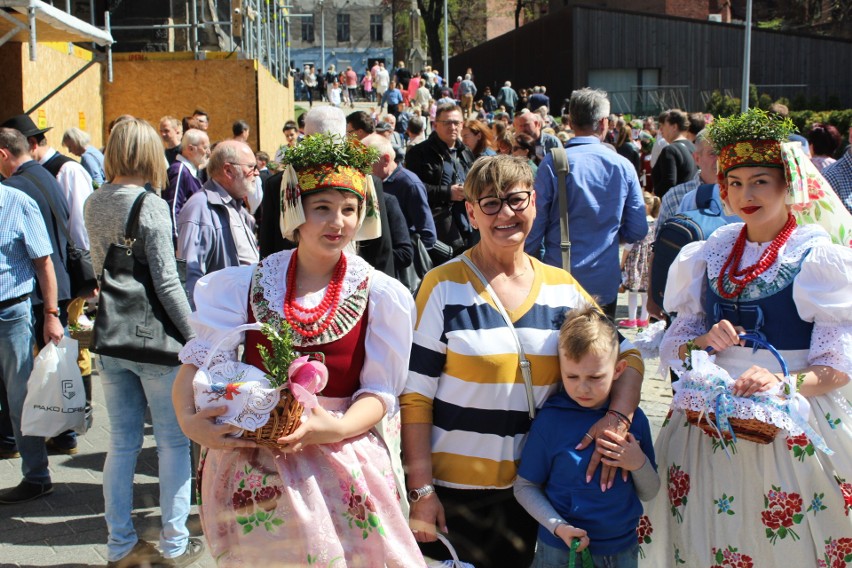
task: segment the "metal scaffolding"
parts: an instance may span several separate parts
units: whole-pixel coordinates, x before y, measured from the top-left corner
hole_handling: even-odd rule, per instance
[[[162,25],[117,25],[109,27],[109,31],[155,29],[187,30],[189,37],[189,45],[198,60],[204,57],[199,33],[205,29],[213,31],[217,35],[220,50],[241,53],[245,58],[255,59],[272,73],[280,83],[285,84],[289,75],[289,32],[290,18],[298,16],[289,13],[290,6],[282,0],[188,0],[185,21],[172,15],[163,15],[176,22]]]

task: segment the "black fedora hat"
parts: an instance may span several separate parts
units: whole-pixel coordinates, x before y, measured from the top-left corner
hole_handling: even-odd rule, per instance
[[[48,127],[44,129],[40,129],[27,114],[19,114],[7,120],[0,126],[14,129],[20,131],[25,137],[36,136],[44,133],[50,130],[53,127]]]

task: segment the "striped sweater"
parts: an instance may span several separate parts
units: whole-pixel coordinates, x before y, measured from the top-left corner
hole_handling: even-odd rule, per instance
[[[530,426],[525,388],[518,364],[518,357],[513,336],[476,277],[460,260],[456,259],[431,271],[424,279],[417,297],[418,318],[415,329],[407,385],[400,399],[403,424],[432,423],[432,462],[434,484],[466,489],[510,487],[514,481],[522,447]],[[556,389],[560,379],[557,351],[559,329],[568,310],[592,303],[592,299],[567,272],[531,259],[536,274],[528,299],[515,310],[508,311],[531,365],[534,396],[538,409]],[[630,366],[642,372],[643,366],[637,351],[625,340],[622,344],[622,358],[627,358]]]

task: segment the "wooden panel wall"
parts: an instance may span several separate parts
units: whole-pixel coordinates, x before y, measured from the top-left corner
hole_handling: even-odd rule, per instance
[[[250,125],[250,144],[256,151],[258,142],[257,107],[258,94],[256,74],[253,60],[230,60],[130,60],[114,62],[114,83],[104,82],[104,113],[107,123],[118,115],[127,113],[147,120],[156,128],[162,115],[172,115],[179,119],[192,114],[193,110],[200,107],[208,113],[210,121],[209,133],[211,141],[223,140],[232,137],[232,123],[240,118]]]
[[[259,66],[257,74],[258,94],[258,117],[263,117],[258,126],[259,144],[259,149],[268,153],[272,158],[276,151],[285,142],[282,130],[284,123],[288,120],[295,120],[294,100],[292,90],[280,84],[265,67]]]
[[[704,109],[703,96],[715,89],[727,90],[738,96],[741,90],[743,26],[672,17],[576,6],[560,10],[450,59],[450,75],[454,77],[468,67],[473,67],[478,87],[501,85],[508,78],[516,89],[543,83],[548,87],[552,110],[557,112],[562,100],[574,89],[587,86],[590,69],[660,69],[660,85],[683,85],[689,87],[681,90],[688,111]],[[852,58],[852,41],[754,29],[752,38],[751,84],[787,86],[760,87],[760,92],[769,92],[776,98],[784,96],[792,99],[798,94],[822,98],[837,97],[844,107],[852,106],[852,75],[846,71]]]
[[[10,43],[3,46],[0,58],[4,75],[2,83],[2,120],[28,110],[91,60],[91,52],[68,43],[38,43],[37,48],[37,62],[29,61],[29,46],[25,43]],[[46,134],[49,144],[63,153],[69,154],[61,145],[62,134],[70,127],[78,127],[88,132],[92,138],[92,144],[97,147],[102,146],[103,114],[101,103],[101,79],[100,64],[95,64],[29,115],[38,124],[40,115],[52,129]],[[17,58],[17,66],[11,63]]]

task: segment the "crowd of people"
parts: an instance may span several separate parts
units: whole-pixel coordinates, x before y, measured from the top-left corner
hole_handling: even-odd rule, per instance
[[[44,129],[22,114],[0,126],[0,374],[0,459],[21,457],[23,481],[0,492],[0,505],[25,503],[53,492],[47,452],[76,453],[73,430],[48,439],[21,435],[20,423],[34,351],[60,339],[98,296],[74,291],[66,267],[69,241],[90,252],[94,271],[101,273],[110,244],[123,240],[128,216],[139,215],[132,254],[150,270],[153,290],[183,341],[179,365],[162,365],[103,355],[94,358],[111,430],[103,486],[109,566],[190,565],[204,552],[204,541],[188,530],[193,441],[202,449],[195,483],[206,547],[221,567],[247,564],[414,567],[449,555],[437,535],[444,534],[463,560],[477,566],[564,566],[574,557],[601,566],[844,566],[852,543],[852,411],[843,396],[852,371],[852,240],[852,148],[837,156],[842,140],[834,126],[814,125],[804,137],[794,132],[782,106],[724,119],[672,109],[644,120],[613,114],[605,91],[576,89],[554,118],[546,89],[478,88],[470,69],[451,86],[428,67],[419,72],[377,63],[365,72],[305,69],[297,77],[297,91],[313,108],[285,123],[282,148],[254,151],[246,121],[234,120],[232,139],[210,141],[208,114],[200,108],[182,120],[164,115],[156,126],[126,114],[113,121],[103,151],[81,129],[67,129],[61,142],[79,162],[47,146]],[[730,396],[748,397],[792,387],[807,428],[802,436],[779,435],[764,445],[710,434],[674,407],[656,440],[639,405],[645,366],[641,354],[619,329],[647,327],[652,319],[667,321],[659,356],[675,382],[696,349],[708,351],[732,378]],[[218,419],[228,407],[198,407],[192,379],[212,361],[241,363],[267,373],[272,343],[252,323],[290,330],[294,349],[324,361],[329,382],[297,427],[270,447],[240,436],[242,428]],[[705,196],[717,206],[726,223],[705,239],[684,246],[669,271],[661,306],[648,295],[655,237],[678,214],[703,209]],[[133,477],[149,407],[158,452],[162,529],[158,546],[138,538],[132,520]],[[774,345],[789,367],[792,384],[779,372],[771,351],[741,337],[745,332]],[[80,367],[91,406],[91,357],[82,349]],[[615,320],[619,292],[628,292],[628,318]],[[565,263],[563,217],[570,228],[570,262]],[[351,109],[358,97],[377,104],[369,111]],[[560,151],[567,157],[567,173],[557,164]]]

